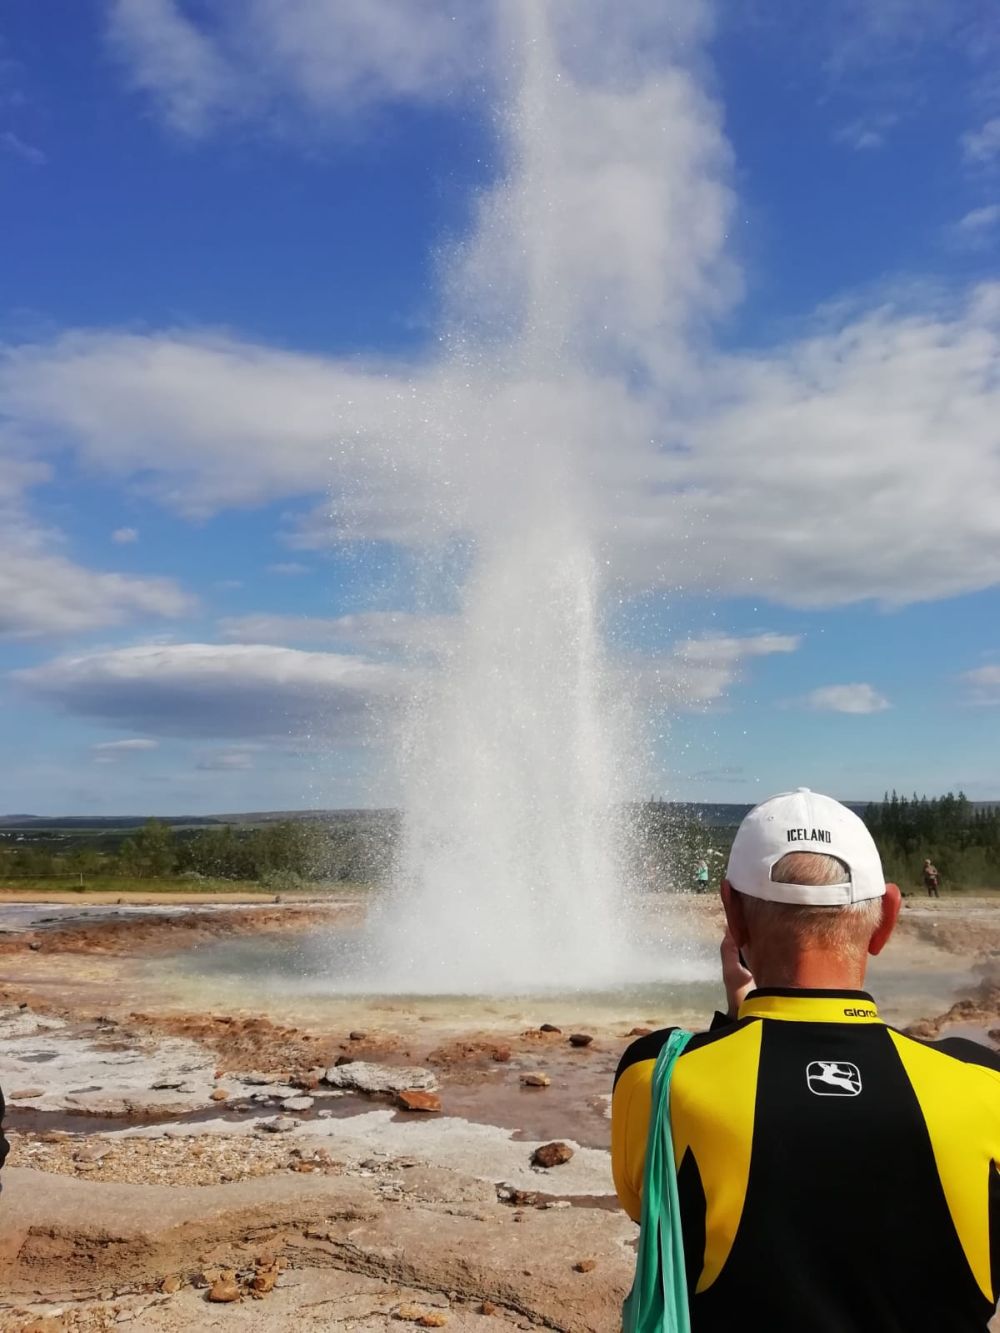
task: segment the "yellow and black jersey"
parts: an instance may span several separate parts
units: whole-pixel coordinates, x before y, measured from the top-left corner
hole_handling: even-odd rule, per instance
[[[736,1020],[724,1020],[691,1040],[674,1068],[669,1094],[693,1333],[905,1333],[984,1333],[1000,1293],[1000,1056],[975,1042],[956,1038],[924,1043],[884,1025],[870,996],[862,992],[760,989],[748,995]],[[628,1048],[617,1070],[612,1107],[613,1172],[620,1202],[639,1221],[653,1068],[669,1029],[640,1038]]]

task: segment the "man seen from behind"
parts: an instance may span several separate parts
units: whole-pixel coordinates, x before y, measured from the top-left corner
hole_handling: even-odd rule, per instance
[[[690,1040],[673,1066],[664,1094],[676,1173],[675,1214],[648,1217],[663,1253],[674,1228],[682,1234],[690,1329],[700,1333],[985,1333],[1000,1292],[1000,1055],[967,1039],[920,1041],[886,1026],[864,984],[867,959],[885,947],[899,913],[899,890],[885,883],[877,850],[861,819],[833,799],[801,789],[772,798],[750,812],[737,833],[721,892],[728,925],[722,963],[730,1011]],[[639,1221],[654,1067],[671,1034],[665,1029],[631,1044],[618,1068],[612,1107],[613,1170],[620,1202]]]

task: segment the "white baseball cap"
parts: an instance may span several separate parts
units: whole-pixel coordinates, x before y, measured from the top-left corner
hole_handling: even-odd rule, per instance
[[[878,850],[865,824],[854,812],[835,800],[804,787],[768,799],[751,810],[740,825],[731,850],[726,877],[736,891],[759,899],[793,905],[840,906],[881,897],[885,894],[885,880]],[[788,884],[772,880],[773,866],[789,852],[811,852],[836,857],[847,866],[849,874],[844,883],[821,885]]]

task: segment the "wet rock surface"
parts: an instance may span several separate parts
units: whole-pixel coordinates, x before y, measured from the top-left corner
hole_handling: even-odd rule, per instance
[[[433,1092],[439,1087],[438,1080],[432,1071],[420,1068],[400,1068],[357,1060],[327,1069],[323,1081],[330,1087],[372,1095],[391,1095],[410,1090]]]

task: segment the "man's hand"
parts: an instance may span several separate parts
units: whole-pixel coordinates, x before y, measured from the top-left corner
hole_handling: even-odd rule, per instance
[[[741,1004],[746,995],[754,986],[754,977],[742,964],[739,957],[739,950],[731,933],[727,930],[723,938],[720,948],[723,978],[727,999],[729,1016],[736,1018]]]

